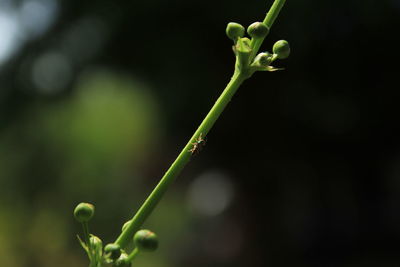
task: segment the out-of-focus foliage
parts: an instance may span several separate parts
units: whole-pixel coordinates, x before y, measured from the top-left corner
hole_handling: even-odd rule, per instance
[[[26,253],[20,253],[21,250],[28,252],[39,266],[48,266],[61,265],[56,263],[64,253],[69,253],[67,243],[74,235],[71,231],[70,209],[78,198],[108,203],[107,198],[114,198],[113,203],[117,203],[123,189],[131,175],[130,168],[136,169],[141,160],[145,158],[152,141],[158,135],[157,110],[154,99],[146,88],[125,75],[117,74],[104,70],[88,70],[77,80],[75,92],[68,97],[54,101],[40,101],[32,106],[22,118],[1,133],[0,163],[2,188],[5,189],[1,196],[2,203],[8,203],[2,210],[2,221],[11,223],[2,227],[5,231],[4,242],[0,243],[6,247],[1,251],[9,251],[1,259],[9,262],[8,266],[17,266],[13,261],[29,262]],[[15,253],[20,255],[13,254],[15,246],[20,247]],[[63,261],[68,266],[72,265],[67,261]]]

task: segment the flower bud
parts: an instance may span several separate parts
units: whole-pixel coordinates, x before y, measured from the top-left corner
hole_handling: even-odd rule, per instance
[[[125,222],[123,226],[122,227],[121,231],[124,232],[127,227],[128,227],[131,222],[131,220],[130,220],[126,222]]]
[[[122,253],[120,257],[116,260],[115,265],[117,267],[128,267],[130,266],[130,262],[126,261],[128,260],[128,255],[126,253]]]
[[[88,203],[81,203],[77,205],[74,211],[74,217],[75,217],[77,221],[82,223],[87,222],[93,217],[94,213],[94,207],[92,204]]]
[[[264,38],[268,35],[269,31],[269,30],[268,26],[261,22],[254,22],[248,27],[247,31],[250,37],[257,39]]]
[[[111,259],[115,260],[119,258],[121,254],[121,249],[119,245],[115,243],[110,243],[105,246],[104,251]]]
[[[270,65],[272,61],[272,56],[271,54],[267,52],[262,52],[264,53],[260,53],[255,57],[254,61],[254,65],[255,64],[262,67],[266,67]]]
[[[148,230],[139,230],[134,236],[134,243],[137,248],[141,251],[153,251],[157,249],[158,247],[158,238],[156,234]]]
[[[273,46],[273,53],[276,54],[277,58],[280,59],[284,59],[288,57],[290,53],[290,48],[289,43],[285,40],[279,40],[281,41],[277,41]]]
[[[239,38],[243,37],[245,32],[245,28],[240,24],[232,22],[229,22],[226,29],[226,34],[228,37],[229,38],[235,41]]]

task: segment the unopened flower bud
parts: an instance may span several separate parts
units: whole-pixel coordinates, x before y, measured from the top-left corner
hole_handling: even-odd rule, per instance
[[[77,221],[82,223],[87,222],[93,217],[94,213],[94,207],[92,204],[88,203],[81,203],[77,205],[74,211],[74,217],[75,217]]]
[[[247,31],[250,37],[257,39],[264,38],[268,35],[269,31],[269,30],[268,26],[261,22],[254,22],[248,27]]]
[[[271,54],[267,52],[262,52],[264,53],[260,53],[255,57],[254,62],[256,64],[259,66],[264,67],[266,67],[270,65],[272,60],[272,56]]]
[[[158,247],[158,238],[156,234],[148,230],[139,230],[134,236],[134,243],[137,248],[141,251],[153,251],[157,249]]]
[[[115,243],[110,243],[105,246],[104,251],[111,259],[115,260],[119,258],[121,254],[121,249],[119,245]]]
[[[245,28],[240,24],[233,22],[229,22],[226,29],[226,33],[228,37],[229,38],[235,41],[239,38],[243,37],[245,32]]]
[[[126,222],[125,222],[123,226],[122,227],[121,231],[124,232],[127,227],[128,227],[131,222],[131,220],[130,220]]]
[[[128,267],[130,266],[130,262],[126,261],[128,260],[128,255],[126,253],[122,253],[119,258],[115,261],[115,266],[118,267]]]
[[[281,41],[277,41],[273,46],[273,53],[276,54],[277,58],[280,59],[284,59],[288,57],[290,53],[290,48],[289,43],[285,40],[279,40]]]

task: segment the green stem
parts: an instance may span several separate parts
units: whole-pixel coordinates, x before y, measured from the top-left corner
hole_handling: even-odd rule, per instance
[[[275,0],[273,4],[267,14],[263,22],[270,29],[275,21],[286,1],[287,0]],[[251,42],[252,53],[250,58],[250,62],[254,59],[258,52],[265,38],[266,37],[259,39],[252,39]]]
[[[82,224],[84,237],[86,243],[88,247],[89,253],[89,257],[91,258],[93,254],[92,254],[93,252],[91,247],[90,238],[88,223],[87,222],[83,222]]]
[[[287,0],[275,0],[269,11],[266,16],[263,22],[265,24],[269,27],[267,28],[271,28],[276,19],[280,12],[286,1]]]
[[[154,189],[139,209],[132,219],[130,224],[126,228],[120,235],[115,242],[123,248],[130,242],[133,236],[140,228],[144,222],[154,209],[168,188],[189,161],[192,155],[191,149],[193,149],[193,143],[197,141],[199,137],[205,137],[208,133],[219,117],[237,90],[246,78],[248,78],[248,74],[236,67],[235,72],[230,81],[223,92],[200,125],[181,152]],[[285,3],[285,0],[275,0],[264,21],[265,24],[271,27],[284,3]],[[260,40],[260,43],[252,43],[252,48],[257,52],[263,40]]]
[[[192,155],[193,154],[189,151],[193,146],[193,144],[200,136],[205,137],[212,127],[231,99],[234,94],[245,79],[245,77],[236,71],[235,73],[223,92],[200,125],[181,152],[143,204],[132,219],[130,224],[120,235],[115,242],[121,246],[121,248],[125,247],[131,239],[135,232],[139,230],[141,226],[156,206],[170,185],[175,179],[189,161]]]
[[[140,250],[136,247],[128,256],[126,259],[127,264],[128,263],[131,263],[136,256],[138,255],[139,251]]]

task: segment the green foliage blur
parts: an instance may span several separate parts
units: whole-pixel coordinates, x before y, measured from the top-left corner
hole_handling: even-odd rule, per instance
[[[140,255],[135,266],[147,267],[260,266],[398,266],[400,262],[400,170],[399,114],[397,79],[399,54],[395,47],[399,26],[400,0],[330,1],[288,0],[262,48],[271,52],[273,43],[281,38],[289,41],[293,52],[287,60],[277,63],[284,71],[273,73],[258,73],[244,84],[210,133],[204,149],[188,166],[144,225],[159,235],[160,245],[156,252]],[[230,78],[234,62],[230,41],[225,35],[226,23],[233,21],[247,25],[262,20],[272,1],[151,1],[3,0],[0,6],[0,267],[82,267],[89,264],[75,236],[83,232],[71,213],[78,202],[92,202],[97,207],[89,229],[106,243],[112,242],[120,234],[122,224],[130,219],[179,152]]]

